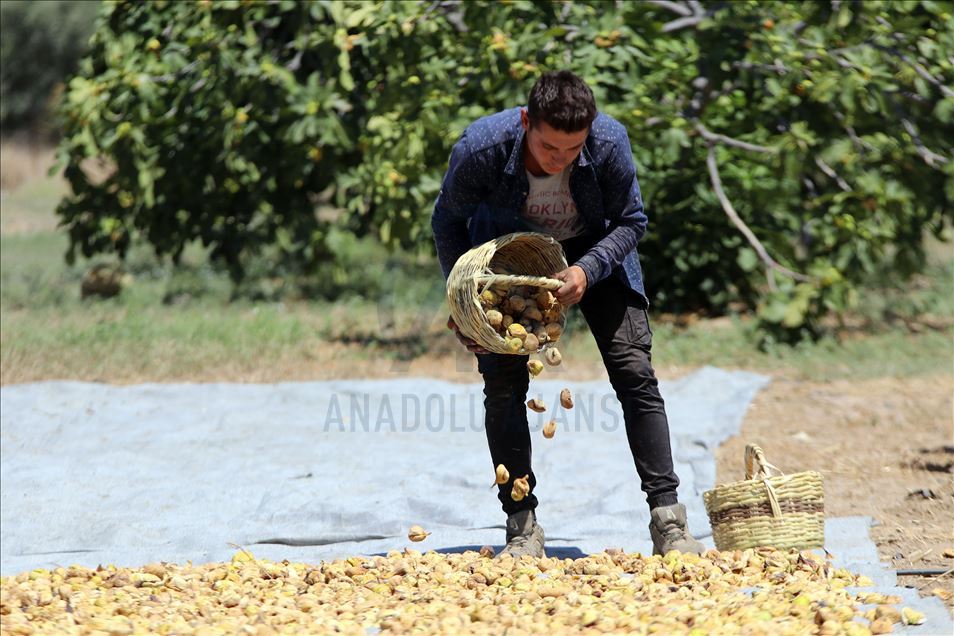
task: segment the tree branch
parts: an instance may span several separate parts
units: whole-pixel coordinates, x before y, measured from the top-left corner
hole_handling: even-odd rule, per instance
[[[139,78],[146,81],[156,83],[172,83],[191,72],[198,64],[199,60],[194,60],[177,71],[157,76],[152,76],[140,75]]]
[[[865,149],[873,151],[875,150],[874,146],[860,138],[855,130],[846,120],[842,113],[829,105],[830,110],[834,116],[839,122],[848,134],[859,153],[863,155],[865,150]]]
[[[644,0],[649,4],[661,7],[679,15],[682,17],[664,24],[661,30],[666,33],[693,26],[698,24],[711,15],[711,11],[707,12],[700,2],[696,0],[689,0],[688,4],[669,0]]]
[[[697,25],[705,19],[706,15],[698,15],[678,19],[667,23],[661,29],[663,33],[667,33]]]
[[[922,141],[918,134],[917,130],[909,119],[902,117],[901,121],[904,128],[911,136],[918,153],[931,168],[936,168],[935,163],[944,164],[949,160],[944,156],[931,151]]]
[[[707,164],[712,185],[726,214],[732,222],[741,232],[752,246],[766,267],[769,286],[772,292],[778,290],[771,273],[778,272],[795,280],[802,281],[810,281],[811,278],[782,266],[769,255],[767,251],[755,235],[739,216],[724,192],[715,156],[715,146],[710,144],[708,151]]]
[[[667,0],[646,0],[647,4],[655,5],[673,12],[685,17],[692,16],[693,12],[689,7],[684,4]]]
[[[696,128],[704,139],[711,142],[717,142],[755,152],[770,154],[775,154],[777,151],[773,148],[752,144],[709,131],[702,123],[696,121]]]
[[[954,97],[954,90],[945,85],[935,77],[926,69],[917,62],[905,54],[895,48],[871,42],[871,46],[900,58],[912,67],[920,76],[933,85],[940,89],[943,95],[950,97]]]
[[[453,26],[458,33],[466,33],[469,29],[463,19],[463,12],[460,8],[461,0],[442,0],[438,6],[443,11],[445,19]]]
[[[780,74],[786,74],[791,70],[777,62],[772,65],[741,61],[737,61],[732,63],[731,67],[749,70],[755,69],[760,70],[767,70],[776,72]]]
[[[815,157],[814,161],[818,167],[822,170],[822,172],[834,180],[843,191],[850,191],[851,188],[846,181],[842,178],[826,163],[820,157]]]
[[[911,137],[917,152],[929,167],[934,168],[938,168],[937,164],[943,165],[949,161],[947,157],[934,152],[927,147],[922,140],[916,128],[910,119],[910,115],[899,102],[890,95],[887,98],[894,109],[905,130]]]
[[[867,46],[867,41],[850,46],[830,49],[824,49],[822,53],[810,52],[806,53],[803,59],[807,61],[831,59],[840,67],[862,71],[865,70],[840,56],[841,53],[857,50]],[[807,48],[815,49],[821,45],[804,38],[799,38],[798,42]]]
[[[864,69],[850,62],[842,57],[837,55],[833,52],[829,52],[829,57],[835,61],[840,67],[848,69],[852,69],[860,71],[863,71]],[[806,55],[806,60],[808,57]]]

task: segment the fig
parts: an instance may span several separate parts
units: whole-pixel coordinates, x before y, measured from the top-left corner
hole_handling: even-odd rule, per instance
[[[529,352],[533,352],[538,350],[539,346],[539,342],[536,336],[531,333],[527,333],[524,339],[523,344],[525,350]]]
[[[525,477],[515,479],[513,483],[511,494],[511,498],[515,501],[520,501],[529,494],[530,489],[528,481],[528,475],[523,476]]]
[[[574,405],[571,393],[569,389],[565,388],[560,392],[560,402],[563,407],[567,409],[572,409]]]
[[[541,321],[543,317],[539,309],[534,307],[532,308],[528,308],[524,310],[521,320],[536,321]]]
[[[556,300],[556,298],[550,290],[544,289],[540,289],[536,296],[536,300],[537,306],[543,309],[549,308]]]
[[[508,481],[510,477],[509,472],[506,467],[502,464],[498,464],[496,468],[495,475],[495,482],[491,487],[504,484]]]
[[[522,324],[518,323],[513,323],[507,328],[508,335],[514,338],[518,339],[522,342],[527,336],[527,332],[525,328]]]
[[[556,423],[554,420],[550,420],[544,427],[542,431],[543,435],[546,439],[552,439],[556,431]]]
[[[542,399],[537,399],[535,398],[528,401],[527,404],[528,408],[536,412],[540,413],[545,412],[546,408],[545,404]]]

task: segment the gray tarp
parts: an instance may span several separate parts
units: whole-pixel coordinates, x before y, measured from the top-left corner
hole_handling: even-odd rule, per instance
[[[505,517],[492,488],[493,472],[484,434],[481,385],[417,379],[248,384],[160,384],[121,386],[73,382],[45,382],[0,388],[0,570],[5,575],[37,567],[107,564],[135,566],[153,561],[194,562],[228,560],[239,544],[263,558],[312,562],[355,554],[381,553],[408,546],[407,527],[418,523],[434,533],[415,549],[455,550],[488,544],[501,547]],[[613,546],[649,554],[648,514],[628,446],[620,408],[608,382],[566,382],[536,379],[530,389],[551,407],[547,414],[531,414],[539,519],[546,531],[550,555],[577,556]],[[688,505],[691,531],[711,546],[710,533],[700,494],[714,484],[713,450],[737,431],[753,397],[769,379],[755,374],[706,368],[678,381],[661,383],[669,415],[681,500]],[[863,520],[833,520],[828,535],[864,558],[849,558],[846,563],[877,577],[882,588],[896,583],[878,563]],[[576,406],[571,412],[553,408],[564,385],[573,390]],[[557,415],[557,436],[547,441],[539,432],[546,419]]]

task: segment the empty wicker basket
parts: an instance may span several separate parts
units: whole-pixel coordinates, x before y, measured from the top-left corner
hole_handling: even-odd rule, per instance
[[[765,460],[764,453],[759,446],[750,443],[745,450],[746,480],[722,485],[702,494],[713,532],[714,543],[719,550],[733,550],[764,546],[786,549],[790,548],[803,549],[824,547],[823,481],[820,472],[808,471],[786,475]],[[770,469],[780,474],[770,477]]]
[[[554,290],[562,286],[563,282],[548,277],[566,268],[567,262],[561,246],[553,237],[538,233],[522,232],[507,235],[487,242],[468,251],[458,259],[447,280],[447,297],[451,315],[461,332],[487,350],[495,353],[514,354],[506,345],[505,341],[487,321],[479,300],[480,294],[491,285],[499,287],[530,286]],[[550,344],[540,345],[539,351],[544,351]],[[560,321],[561,327],[565,327],[565,316]],[[518,351],[515,355],[526,355],[526,351]]]

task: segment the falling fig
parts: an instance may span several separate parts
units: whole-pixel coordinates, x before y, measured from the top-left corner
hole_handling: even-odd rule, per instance
[[[567,409],[572,409],[574,405],[571,393],[568,388],[564,388],[560,394],[560,402],[563,407]]]
[[[556,424],[555,420],[550,420],[543,428],[542,432],[544,437],[547,439],[552,439],[556,431]]]
[[[536,412],[541,413],[545,411],[546,407],[544,401],[541,399],[533,398],[535,399],[530,399],[527,403],[527,407]]]
[[[525,477],[514,479],[513,486],[511,494],[511,498],[515,501],[520,501],[529,494],[530,488],[528,480],[528,475],[523,476]]]
[[[505,484],[510,478],[509,472],[506,467],[502,464],[498,464],[496,468],[495,481],[494,486]]]
[[[527,367],[529,372],[531,376],[535,377],[539,375],[542,371],[544,367],[543,363],[538,360],[529,360],[527,363]]]

